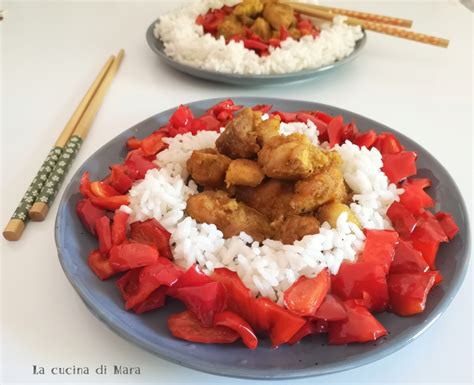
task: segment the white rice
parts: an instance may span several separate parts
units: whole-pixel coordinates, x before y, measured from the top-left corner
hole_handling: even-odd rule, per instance
[[[281,242],[267,239],[260,244],[244,233],[226,240],[214,224],[200,224],[185,214],[186,201],[189,196],[197,192],[197,185],[191,180],[186,185],[187,175],[185,164],[194,149],[213,147],[219,133],[202,131],[195,135],[187,134],[165,139],[170,147],[159,153],[156,162],[162,169],[148,171],[144,180],[134,185],[130,192],[131,202],[129,207],[131,221],[155,218],[172,234],[171,240],[175,262],[186,269],[196,262],[209,275],[217,267],[226,267],[238,273],[245,285],[257,296],[265,296],[281,304],[283,291],[302,275],[314,277],[326,266],[332,274],[336,274],[343,260],[354,261],[363,249],[365,236],[357,226],[347,220],[347,213],[341,214],[337,221],[337,225],[334,229],[327,223],[321,224],[320,234],[308,235],[291,245],[285,245]],[[403,191],[388,183],[387,177],[381,170],[382,165],[381,156],[377,149],[368,150],[348,142],[334,149],[342,156],[344,179],[354,192],[352,210],[365,228],[380,229],[392,228],[385,212],[388,207]],[[317,142],[316,127],[310,122],[306,124],[299,123],[281,124],[281,133],[287,135],[293,132],[305,133],[313,142]]]
[[[208,70],[228,73],[251,74],[279,74],[300,71],[305,69],[316,68],[331,64],[349,55],[354,49],[356,41],[362,38],[363,34],[360,27],[345,25],[343,17],[337,17],[332,24],[324,23],[319,37],[305,36],[298,41],[290,38],[282,42],[280,48],[270,48],[270,55],[261,58],[252,50],[246,49],[242,42],[231,42],[227,45],[223,37],[216,39],[212,35],[204,33],[203,28],[195,23],[196,16],[206,13],[210,9],[220,8],[225,5],[232,6],[236,4],[241,0],[201,0],[194,2],[160,17],[155,27],[155,36],[164,42],[165,52],[168,56],[181,63]]]

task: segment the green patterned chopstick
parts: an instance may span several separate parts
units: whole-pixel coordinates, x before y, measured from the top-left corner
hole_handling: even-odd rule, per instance
[[[54,146],[49,153],[21,200],[4,230],[3,235],[7,240],[14,241],[18,240],[21,236],[29,218],[29,211],[41,193],[45,185],[49,183],[49,178],[57,165],[61,160],[63,154],[63,150],[68,144],[73,133],[98,89],[105,77],[114,60],[112,55],[107,61],[81,101],[56,141]]]
[[[70,168],[75,157],[80,148],[82,143],[86,136],[101,105],[106,92],[112,80],[116,73],[124,55],[124,51],[120,50],[110,66],[110,70],[107,73],[73,132],[48,179],[37,196],[36,201],[29,210],[29,217],[34,221],[42,221],[46,216],[53,201],[59,190],[67,172]]]

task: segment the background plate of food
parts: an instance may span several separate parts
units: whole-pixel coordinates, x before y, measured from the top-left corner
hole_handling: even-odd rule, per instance
[[[456,184],[440,163],[419,145],[391,128],[349,111],[317,103],[280,99],[244,97],[231,100],[207,99],[156,114],[117,136],[92,155],[73,177],[62,198],[56,220],[56,239],[60,261],[68,279],[91,311],[119,335],[168,360],[198,370],[221,375],[249,378],[293,378],[341,371],[372,362],[394,352],[419,336],[445,311],[460,286],[467,270],[470,245],[468,213]]]
[[[346,25],[339,16],[332,23],[326,22],[319,23],[297,13],[288,5],[275,2],[266,2],[259,0],[247,0],[241,3],[234,0],[201,0],[190,4],[162,16],[149,27],[146,35],[147,41],[152,50],[173,67],[190,75],[210,80],[246,86],[274,84],[307,80],[350,61],[360,53],[366,41],[366,35],[360,27]]]

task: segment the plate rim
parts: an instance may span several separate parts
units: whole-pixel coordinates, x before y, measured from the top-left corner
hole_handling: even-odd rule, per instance
[[[283,103],[289,102],[317,106],[321,108],[329,107],[342,113],[367,120],[381,128],[387,128],[406,140],[416,143],[438,167],[442,169],[449,179],[450,184],[461,198],[459,204],[465,217],[466,239],[465,255],[462,261],[458,276],[446,290],[442,298],[431,315],[420,325],[415,326],[413,332],[403,331],[391,345],[377,352],[370,352],[362,353],[360,358],[353,358],[348,362],[326,364],[320,368],[287,369],[283,373],[279,372],[275,375],[243,374],[237,373],[239,367],[234,367],[229,370],[213,371],[209,368],[203,368],[190,362],[171,357],[153,348],[154,345],[145,340],[129,334],[114,321],[114,315],[107,312],[96,306],[87,289],[79,286],[66,266],[66,262],[60,248],[60,217],[65,208],[69,197],[66,196],[71,184],[82,171],[85,164],[111,142],[124,133],[160,115],[168,114],[175,110],[177,106],[157,113],[121,132],[102,145],[85,160],[70,179],[62,195],[58,208],[55,220],[54,238],[59,260],[64,273],[81,299],[94,316],[121,337],[139,347],[163,359],[188,368],[209,374],[235,378],[267,380],[283,380],[312,377],[345,371],[377,361],[388,356],[401,349],[416,339],[430,327],[446,312],[465,280],[469,267],[472,242],[470,228],[470,219],[464,197],[454,179],[444,166],[429,152],[422,145],[396,130],[363,115],[341,108],[323,103],[293,99],[251,96],[236,96],[231,98],[239,104],[268,104],[277,101]],[[201,99],[184,104],[192,107],[193,104],[204,103],[211,105],[224,99],[220,97],[216,98]]]
[[[337,68],[342,65],[349,63],[360,55],[367,42],[367,32],[362,28],[363,37],[356,41],[354,50],[347,56],[340,60],[324,66],[316,68],[312,68],[281,74],[266,74],[262,75],[252,74],[243,74],[214,71],[204,69],[179,62],[170,57],[162,50],[156,46],[157,41],[164,45],[162,40],[155,37],[154,32],[155,25],[160,20],[158,18],[147,28],[146,35],[146,40],[149,48],[169,65],[174,68],[191,76],[223,83],[237,84],[235,82],[244,80],[249,81],[253,80],[260,81],[264,81],[266,85],[271,85],[273,80],[275,82],[283,80],[287,83],[292,82],[299,82],[306,81],[329,70]],[[204,76],[197,76],[194,72],[201,72]]]

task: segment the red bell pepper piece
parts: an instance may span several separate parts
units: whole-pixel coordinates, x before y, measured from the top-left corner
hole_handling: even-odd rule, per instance
[[[365,147],[369,149],[373,146],[377,138],[377,133],[373,130],[368,130],[368,131],[361,133],[357,134],[355,137],[352,142],[358,146],[361,147]]]
[[[302,339],[308,335],[326,333],[328,332],[328,322],[324,320],[307,320],[305,324],[299,329],[291,339],[287,342],[289,345],[293,345],[297,343]]]
[[[401,189],[402,187],[405,191],[400,197],[400,203],[402,204],[410,211],[414,214],[419,214],[423,208],[427,208],[435,206],[435,201],[423,190],[431,185],[431,181],[426,178],[418,179],[420,178],[412,178],[414,179],[409,179],[401,184]]]
[[[406,241],[400,240],[395,250],[395,255],[392,263],[390,267],[390,274],[409,273],[419,273],[428,271],[429,267],[422,255],[419,251],[415,249]]]
[[[191,311],[186,311],[181,313],[172,315],[168,319],[168,327],[172,335],[177,338],[192,342],[201,343],[234,343],[240,336],[236,331],[224,326],[205,326]]]
[[[397,154],[404,150],[404,147],[400,143],[396,137],[391,133],[384,132],[379,134],[373,146],[379,150],[382,155],[387,154]]]
[[[436,270],[437,271],[433,271],[427,272],[434,276],[434,283],[433,287],[435,287],[439,285],[443,280],[443,277],[440,272]]]
[[[427,273],[416,273],[390,274],[388,278],[388,284],[390,299],[390,307],[393,312],[401,316],[408,316],[423,312],[428,294],[435,282],[435,276],[429,272]]]
[[[210,108],[207,112],[209,114],[217,118],[218,115],[225,111],[232,113],[241,109],[243,107],[239,105],[235,105],[233,101],[231,99],[227,99],[223,101],[222,101]]]
[[[416,226],[417,221],[412,213],[404,206],[398,202],[394,201],[391,205],[387,211],[387,215],[392,223],[393,227],[399,234],[401,238],[405,239],[409,238],[411,234],[414,230]]]
[[[421,252],[426,262],[427,262],[431,269],[435,270],[435,261],[440,242],[447,242],[448,239],[443,229],[434,215],[427,211],[423,211],[419,216],[417,226],[412,235],[412,242],[415,249]]]
[[[314,315],[314,318],[322,320],[331,321],[335,321],[342,320],[347,318],[347,313],[343,304],[341,300],[335,296],[331,294],[327,294],[323,302]]]
[[[95,196],[94,195],[91,190],[91,184],[90,180],[89,173],[87,170],[86,172],[84,172],[81,178],[80,183],[79,189],[81,194],[85,197],[89,198],[93,196]]]
[[[213,282],[213,279],[209,277],[209,276],[202,272],[198,265],[194,264],[182,274],[177,281],[174,286],[175,288],[186,287],[191,287],[202,286],[208,283]]]
[[[387,335],[387,331],[379,321],[364,307],[358,304],[354,301],[345,301],[344,303],[347,313],[347,319],[345,320],[330,322],[329,325],[329,344],[336,345],[357,342],[362,343],[376,340],[381,337]]]
[[[327,127],[327,130],[329,139],[329,143],[330,147],[334,147],[337,144],[341,144],[342,140],[343,121],[343,117],[341,116],[335,116],[329,123]]]
[[[96,220],[95,226],[99,244],[99,251],[103,254],[107,254],[110,250],[112,246],[111,230],[110,223],[110,219],[104,215]]]
[[[204,285],[196,287],[189,287],[171,288],[168,292],[169,295],[182,301],[186,305],[187,309],[193,312],[200,320],[204,325],[212,325],[214,315],[224,310],[226,303],[226,292],[224,286],[218,282],[211,282]]]
[[[114,188],[120,193],[123,194],[127,193],[130,189],[133,183],[133,179],[125,172],[127,168],[123,165],[112,165],[111,168],[111,173],[109,181],[109,184]]]
[[[244,39],[243,42],[245,48],[253,50],[267,50],[268,48],[268,44],[263,43],[263,42],[251,39]]]
[[[402,151],[402,152],[395,154],[382,154],[383,165],[382,170],[387,176],[390,182],[397,183],[403,179],[416,174],[416,160],[417,156],[415,152]]]
[[[91,193],[92,192],[95,196],[103,198],[108,198],[108,197],[120,195],[120,193],[113,187],[101,181],[95,181],[90,184]]]
[[[380,264],[384,267],[385,274],[388,274],[395,252],[396,245],[398,245],[399,237],[397,232],[390,230],[366,230],[366,239],[364,249],[359,261],[362,262],[370,262]]]
[[[262,113],[263,114],[269,113],[271,111],[272,107],[272,105],[270,104],[262,104],[260,105],[256,105],[252,107],[253,112],[254,111],[258,111]]]
[[[149,219],[143,222],[135,222],[130,225],[130,239],[140,243],[148,244],[154,246],[159,252],[161,256],[169,259],[173,258],[170,245],[169,243],[171,235],[156,219]]]
[[[133,151],[129,152],[125,161],[125,165],[127,168],[127,175],[137,176],[132,179],[144,179],[145,175],[148,170],[159,168],[156,164],[145,158],[144,154],[141,149],[133,150]]]
[[[355,300],[361,300],[369,310],[376,311],[382,311],[388,306],[388,292],[384,265],[377,263],[366,262],[350,263],[345,262],[341,264],[338,274],[332,276],[331,289],[332,293],[344,300],[354,299]]]
[[[95,227],[95,223],[97,219],[105,215],[106,211],[93,205],[89,199],[82,199],[77,203],[76,208],[76,212],[79,218],[86,229],[91,233],[95,235],[96,234]]]
[[[333,116],[330,115],[320,111],[316,111],[315,113],[314,111],[314,116],[320,120],[328,124],[332,121],[333,117]]]
[[[157,262],[159,255],[157,250],[151,246],[137,243],[127,243],[129,244],[114,245],[110,251],[110,261],[113,268],[117,271],[123,271],[136,268],[153,264]]]
[[[211,278],[214,280],[223,284],[226,290],[227,296],[227,309],[237,313],[250,323],[254,329],[258,329],[256,320],[256,316],[254,308],[254,299],[250,291],[243,283],[236,273],[226,268],[216,268]]]
[[[268,41],[269,46],[270,46],[274,48],[280,48],[281,46],[281,40],[278,38],[270,38]]]
[[[145,156],[150,156],[155,155],[159,152],[167,147],[166,143],[163,142],[163,138],[167,135],[167,131],[158,130],[143,139],[142,142],[141,148]]]
[[[102,280],[107,279],[116,273],[115,269],[111,266],[108,255],[102,253],[97,249],[91,251],[88,257],[88,264],[92,271]]]
[[[218,119],[211,115],[204,115],[204,116],[194,119],[191,124],[191,131],[194,135],[200,131],[214,131],[219,132],[221,127],[223,126],[221,122]]]
[[[96,206],[100,208],[108,210],[113,211],[120,208],[122,205],[126,205],[125,206],[129,204],[129,196],[127,195],[119,195],[117,196],[116,196],[105,198],[93,196],[90,197],[91,202]]]
[[[138,139],[134,136],[132,136],[127,139],[126,144],[127,148],[131,150],[137,149],[141,147],[142,143],[142,141]]]
[[[282,122],[287,123],[289,123],[297,121],[297,113],[295,112],[290,112],[274,111],[273,114],[279,116]]]
[[[359,132],[355,122],[351,122],[345,125],[344,125],[342,129],[341,142],[342,143],[348,140],[352,142]]]
[[[258,326],[256,329],[264,331],[268,333],[272,342],[273,347],[276,347],[282,344],[287,343],[306,322],[303,318],[291,313],[287,310],[276,304],[269,299],[264,297],[254,300],[254,309],[256,317],[256,322]]]
[[[289,32],[284,26],[280,26],[279,33],[279,40],[283,41],[287,39],[290,35],[289,36]]]
[[[284,303],[287,309],[296,314],[302,316],[313,316],[324,300],[330,287],[330,275],[327,269],[323,269],[315,278],[309,278],[302,276],[287,289],[284,293]]]
[[[144,301],[133,307],[133,311],[137,314],[141,314],[161,307],[164,305],[166,297],[167,287],[165,286],[161,286],[150,294]]]
[[[156,262],[144,267],[130,270],[117,281],[117,285],[121,292],[125,302],[125,308],[128,310],[134,308],[148,299],[153,292],[162,286],[170,287],[176,283],[182,273],[180,269],[168,260],[164,258],[157,258]]]
[[[437,219],[439,223],[449,240],[453,239],[458,232],[459,232],[459,228],[455,222],[451,214],[444,212],[439,212],[435,214],[435,218]]]
[[[111,227],[111,232],[112,244],[117,245],[122,244],[126,238],[126,233],[127,223],[129,216],[129,214],[119,210],[116,210],[114,216],[113,221]]]
[[[245,320],[235,313],[228,311],[224,311],[219,313],[215,314],[214,319],[214,325],[227,327],[231,329],[236,331],[241,337],[243,342],[248,348],[252,350],[256,348],[258,344],[258,340],[254,332],[249,324]]]

